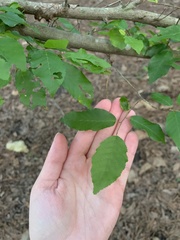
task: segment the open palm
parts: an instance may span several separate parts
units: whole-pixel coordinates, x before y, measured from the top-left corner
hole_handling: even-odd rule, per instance
[[[104,109],[114,114],[117,120],[116,124],[112,127],[96,132],[92,131],[78,132],[75,137],[69,150],[65,137],[61,134],[56,135],[41,172],[32,189],[30,200],[30,239],[33,240],[77,240],[107,240],[111,233],[117,221],[122,203],[124,191],[128,175],[137,147],[138,141],[135,132],[130,132],[131,128],[128,117],[134,115],[133,110],[122,123],[119,129],[119,124],[126,114],[119,108],[119,99],[115,99],[112,104],[109,100],[105,99],[98,103],[96,107]],[[91,169],[91,158],[101,141],[112,135],[117,133],[118,129],[118,134],[126,143],[128,150],[128,162],[125,169],[117,180],[108,187],[102,190],[96,195],[93,194],[93,188],[90,171]]]

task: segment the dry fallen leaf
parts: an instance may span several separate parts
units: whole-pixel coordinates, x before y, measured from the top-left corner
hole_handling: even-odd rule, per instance
[[[22,152],[26,153],[30,151],[28,149],[27,147],[24,142],[25,141],[20,140],[18,141],[11,142],[13,141],[11,141],[7,142],[6,147],[6,149],[11,151],[18,152]]]

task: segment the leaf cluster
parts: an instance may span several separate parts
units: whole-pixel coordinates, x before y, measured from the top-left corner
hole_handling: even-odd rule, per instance
[[[35,27],[31,27],[27,21],[25,15],[20,11],[18,3],[14,3],[7,7],[0,7],[0,68],[1,72],[0,79],[0,88],[4,87],[10,83],[12,79],[12,69],[15,69],[14,73],[15,85],[19,93],[20,101],[25,105],[32,108],[39,106],[46,106],[46,96],[54,97],[59,88],[64,88],[75,99],[81,104],[87,108],[85,111],[68,113],[60,120],[65,124],[72,128],[79,130],[90,130],[97,131],[114,125],[116,121],[115,117],[106,111],[98,109],[92,109],[91,107],[94,95],[93,87],[91,82],[83,72],[90,72],[96,74],[110,74],[111,70],[111,64],[101,58],[89,53],[84,49],[74,51],[68,48],[69,43],[68,39],[49,39],[46,41],[41,41],[30,36],[22,36],[16,27],[19,26],[23,27],[28,25],[34,31],[39,31]],[[101,35],[105,36],[115,48],[122,50],[134,50],[139,56],[151,58],[148,64],[148,69],[149,83],[153,83],[158,79],[167,74],[171,68],[180,69],[179,60],[174,54],[173,47],[180,42],[180,25],[175,25],[165,28],[158,28],[153,31],[148,29],[146,25],[138,23],[130,26],[125,20],[115,20],[110,22],[92,23],[92,26],[96,26],[96,32],[98,36]],[[92,179],[94,186],[94,193],[96,193],[116,180],[123,170],[127,160],[125,143],[118,136],[113,136],[102,142],[92,159]],[[163,105],[172,107],[167,115],[165,131],[164,132],[157,123],[153,123],[141,116],[135,116],[131,117],[131,122],[134,128],[146,131],[152,140],[164,143],[166,136],[171,137],[180,151],[180,111],[173,108],[173,99],[164,94],[155,92],[151,94],[151,99],[156,102]],[[60,24],[55,28],[80,34],[80,33],[68,20],[61,18],[57,18]],[[120,100],[120,105],[123,110],[129,112],[130,110],[130,105],[127,97],[122,96]],[[180,93],[176,100],[176,104],[180,106]],[[0,97],[0,106],[5,101]]]

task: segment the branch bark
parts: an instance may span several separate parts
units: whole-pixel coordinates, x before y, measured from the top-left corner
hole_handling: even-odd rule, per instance
[[[179,19],[174,17],[164,15],[160,15],[160,14],[142,10],[132,9],[131,5],[106,8],[82,7],[75,5],[64,6],[64,4],[47,3],[35,2],[20,0],[16,0],[20,5],[25,13],[34,15],[38,18],[52,19],[54,17],[62,17],[75,19],[94,20],[102,20],[106,19],[109,20],[122,19],[135,22],[139,22],[157,27],[158,26],[163,27],[172,26],[170,25],[180,24]],[[0,6],[10,5],[15,0],[0,0]]]
[[[25,35],[45,41],[49,39],[66,39],[69,41],[68,48],[73,48],[78,49],[83,48],[90,51],[95,52],[99,52],[109,54],[113,54],[143,58],[149,58],[148,56],[140,55],[139,55],[133,50],[121,50],[117,48],[113,47],[109,40],[101,37],[98,37],[90,35],[85,35],[68,32],[63,31],[53,28],[54,27],[43,26],[39,24],[32,24],[32,23],[28,26],[18,27],[14,28],[23,35]],[[174,57],[179,58],[180,58],[180,52],[178,51],[174,51]]]

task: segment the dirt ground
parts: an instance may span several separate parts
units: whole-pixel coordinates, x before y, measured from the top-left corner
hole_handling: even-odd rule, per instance
[[[65,90],[59,90],[54,100],[48,99],[48,108],[37,108],[33,110],[28,109],[21,104],[14,86],[12,85],[0,90],[0,95],[4,97],[5,103],[0,109],[0,240],[28,240],[28,224],[29,196],[31,188],[40,171],[45,158],[53,138],[57,132],[63,132],[70,143],[75,133],[75,131],[69,129],[59,122],[63,114],[71,110],[77,110],[81,108],[69,95]],[[143,132],[138,132],[140,140],[138,150],[130,174],[119,219],[109,240],[180,240],[180,154],[172,142],[167,137],[165,145],[151,141]],[[148,100],[149,92],[156,91],[169,94],[174,100],[180,92],[180,77],[178,71],[170,71],[167,76],[152,85],[147,84],[148,79],[146,70],[147,60],[112,55],[110,59],[114,67],[118,68],[125,77],[139,90],[143,90],[143,96]],[[95,93],[95,99],[94,104],[100,100],[107,97],[112,100],[116,97],[124,95],[130,99],[132,106],[137,102],[138,98],[137,94],[123,79],[117,72],[113,72],[111,76],[97,76],[90,74],[87,75],[94,85]],[[165,109],[157,110],[145,104],[141,101],[136,105],[135,110],[137,114],[160,124],[164,129],[165,117],[168,111]],[[6,149],[6,142],[11,141],[23,140],[29,149],[29,153],[16,153]],[[107,55],[102,57],[107,59]],[[157,109],[161,106],[156,105]]]

